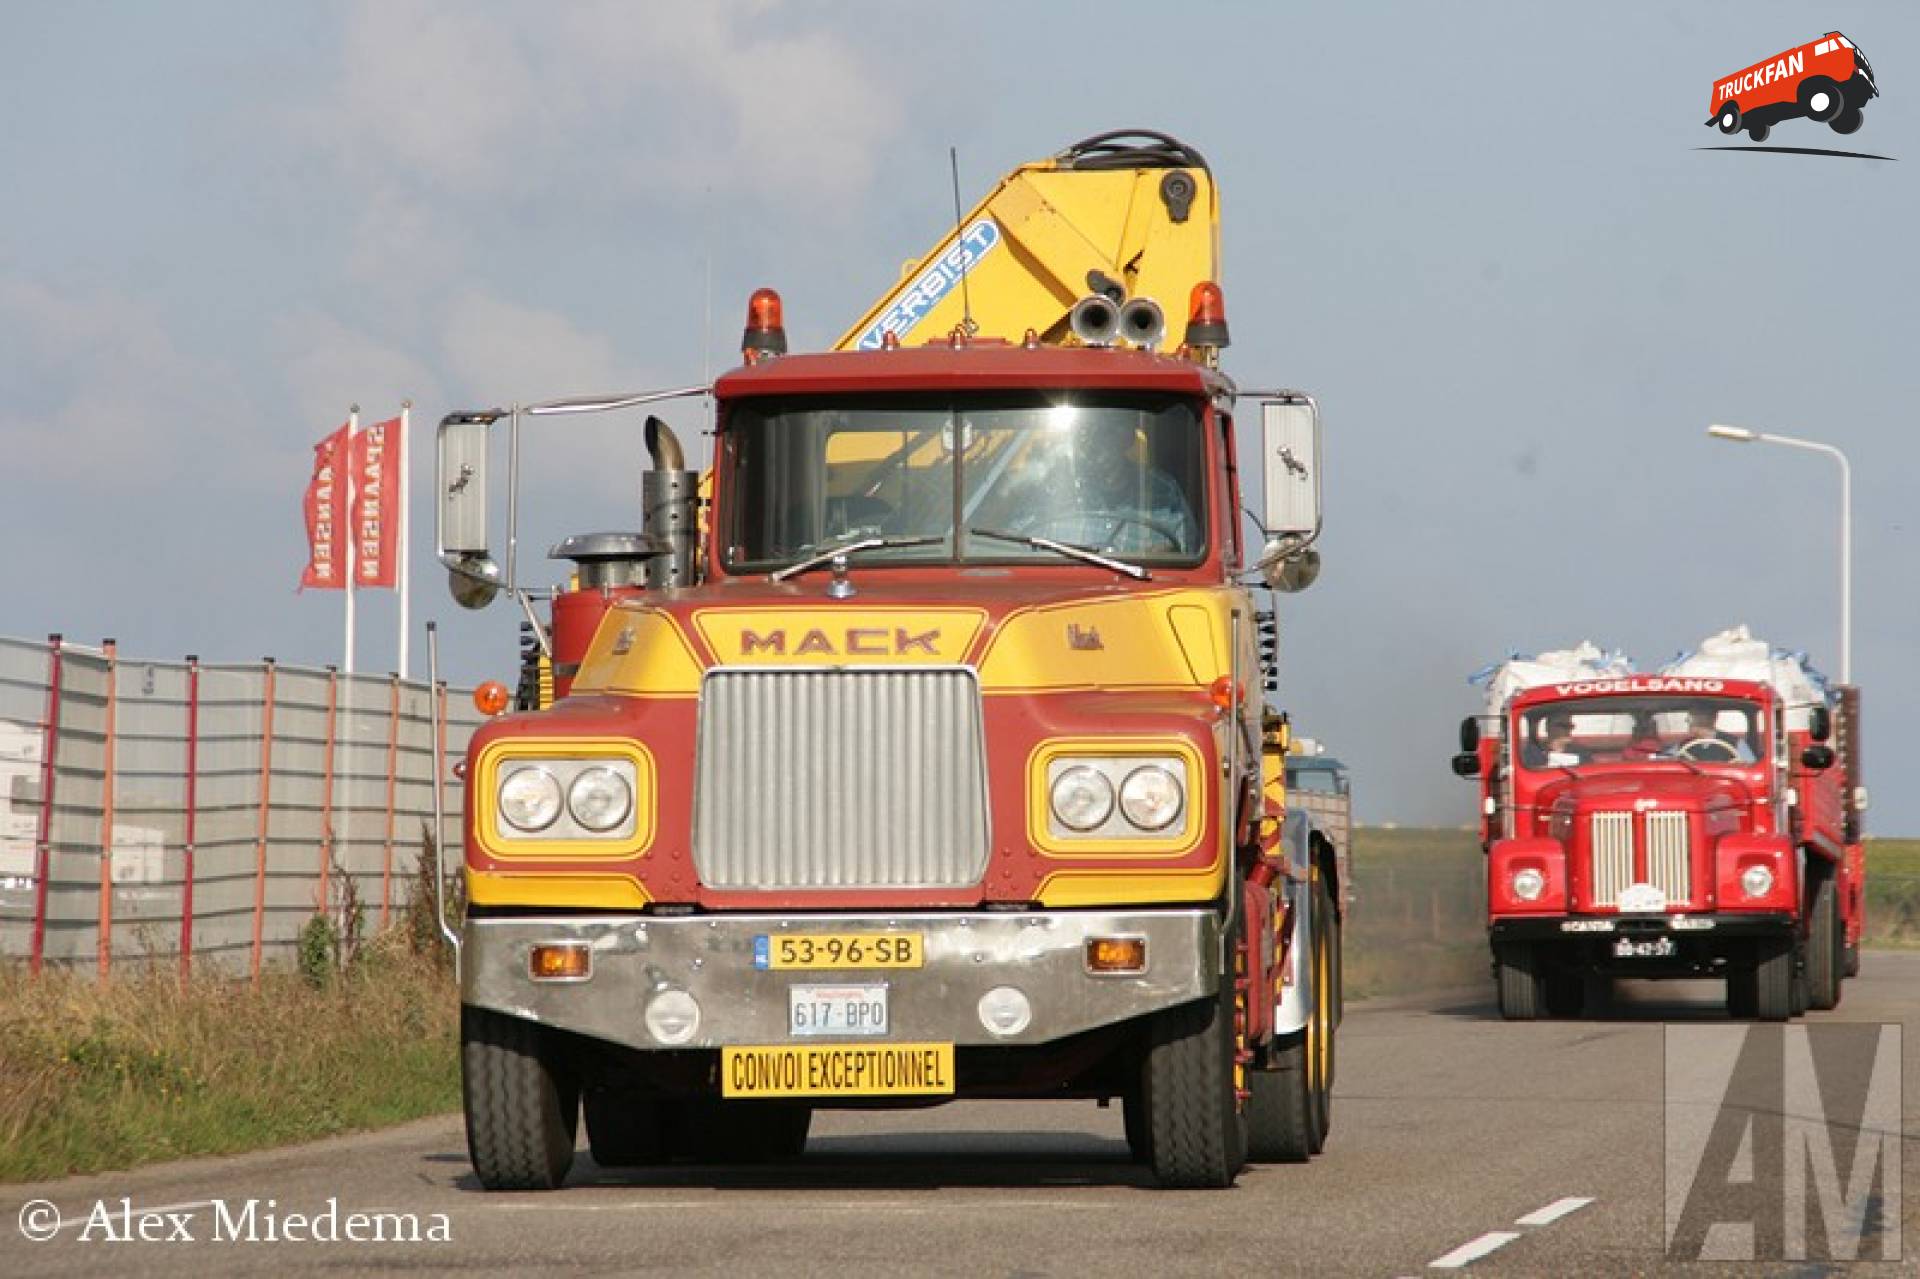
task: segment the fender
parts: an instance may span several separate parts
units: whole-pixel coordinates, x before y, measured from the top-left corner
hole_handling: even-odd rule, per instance
[[[1302,958],[1311,955],[1310,896],[1312,890],[1311,823],[1304,811],[1288,811],[1283,825],[1280,850],[1287,865],[1285,879],[1275,883],[1286,904],[1287,932],[1284,965],[1290,968],[1293,980],[1284,986],[1274,1009],[1274,1031],[1277,1036],[1305,1030],[1314,1001],[1313,965]]]

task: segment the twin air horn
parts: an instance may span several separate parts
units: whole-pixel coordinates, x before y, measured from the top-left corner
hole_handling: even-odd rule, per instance
[[[1166,333],[1165,315],[1161,307],[1149,298],[1136,298],[1120,304],[1102,292],[1083,297],[1070,311],[1070,329],[1081,342],[1088,346],[1107,347],[1123,341],[1147,350],[1154,349]]]

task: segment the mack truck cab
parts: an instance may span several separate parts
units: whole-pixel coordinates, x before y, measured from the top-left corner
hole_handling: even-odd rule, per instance
[[[1480,779],[1491,943],[1500,1011],[1508,1019],[1575,1015],[1602,998],[1615,977],[1723,979],[1732,1016],[1777,1021],[1839,1004],[1843,979],[1856,969],[1864,906],[1857,801],[1847,790],[1858,700],[1843,700],[1844,725],[1829,702],[1792,703],[1768,681],[1633,674],[1542,685],[1513,695],[1489,732],[1477,716],[1464,721],[1455,773]]]
[[[593,1158],[604,1167],[797,1158],[817,1107],[921,1106],[965,1097],[1088,1098],[1121,1103],[1129,1146],[1165,1186],[1228,1186],[1248,1159],[1307,1160],[1327,1140],[1344,869],[1327,838],[1285,804],[1286,720],[1266,703],[1276,644],[1247,579],[1296,590],[1317,572],[1320,425],[1317,404],[1302,392],[1243,393],[1217,366],[1228,328],[1219,284],[1195,281],[1178,343],[1166,342],[1163,304],[1142,293],[1091,292],[1053,318],[998,304],[983,275],[952,329],[912,345],[894,328],[925,313],[930,266],[909,264],[921,310],[886,301],[836,352],[788,353],[781,297],[761,289],[749,301],[740,365],[705,387],[448,416],[441,426],[439,546],[463,603],[511,592],[532,624],[557,697],[492,719],[470,741],[463,837],[469,910],[460,933],[464,1102],[473,1167],[488,1189],[550,1189],[566,1177],[582,1115]],[[699,396],[713,403],[711,482],[701,482],[666,421],[648,418],[639,531],[573,536],[554,549],[576,566],[541,624],[530,589],[486,550],[489,439],[523,419],[628,410]],[[1177,195],[1158,215],[1170,227],[1211,206],[1211,177],[1186,149],[1157,148],[1085,173]],[[1003,245],[1051,224],[1010,190],[1072,174],[1073,150],[1006,183],[956,234]],[[1267,481],[1263,528],[1244,520],[1235,420],[1257,419]],[[1124,258],[1106,260],[1108,281],[1135,279]]]

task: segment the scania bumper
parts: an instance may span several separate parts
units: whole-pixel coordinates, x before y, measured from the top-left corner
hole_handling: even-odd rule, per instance
[[[1213,995],[1217,986],[1219,920],[1210,909],[1119,912],[930,913],[688,916],[606,915],[468,919],[464,934],[461,992],[465,1003],[645,1051],[794,1042],[793,989],[805,986],[885,986],[885,1041],[930,1041],[960,1046],[1041,1044]],[[914,967],[778,968],[768,960],[781,936],[919,937],[920,964]],[[1136,973],[1091,972],[1087,944],[1094,939],[1139,939],[1145,943],[1144,968]],[[535,979],[529,969],[534,949],[557,946],[584,946],[591,966],[585,977]],[[989,1029],[982,998],[1005,987],[1020,992],[1032,1014],[1019,1030]],[[674,991],[673,1042],[663,1041],[649,1026],[648,1005]],[[697,1024],[686,1032],[686,998],[697,1008]]]

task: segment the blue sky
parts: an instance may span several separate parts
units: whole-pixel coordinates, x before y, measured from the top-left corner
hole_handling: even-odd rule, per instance
[[[1110,127],[1158,127],[1206,152],[1222,188],[1231,370],[1246,383],[1304,385],[1321,395],[1328,429],[1326,573],[1284,606],[1286,704],[1352,762],[1365,820],[1468,821],[1473,793],[1446,773],[1454,723],[1475,704],[1464,676],[1500,655],[1594,639],[1655,662],[1736,621],[1837,671],[1836,477],[1823,458],[1708,442],[1711,420],[1812,436],[1846,447],[1856,465],[1855,679],[1865,687],[1874,829],[1919,834],[1916,653],[1915,320],[1920,13],[1910,6],[1144,5],[420,3],[14,6],[3,20],[11,73],[0,86],[0,443],[7,461],[0,633],[119,639],[130,654],[338,661],[339,599],[292,592],[304,550],[297,506],[312,446],[355,402],[383,415],[411,396],[422,428],[414,486],[416,615],[441,617],[455,678],[507,673],[515,623],[505,608],[461,615],[430,563],[426,432],[448,407],[692,382],[728,361],[750,289],[780,287],[796,346],[828,343],[951,221],[946,147],[956,145],[969,199],[1009,167]],[[1770,143],[1880,151],[1898,163],[1695,150],[1723,139],[1702,124],[1713,79],[1837,27],[1871,56],[1885,92],[1848,140],[1804,120],[1780,125]],[[633,525],[639,418],[530,433],[525,546],[537,554],[568,532]],[[361,669],[393,664],[391,599],[362,597]]]

